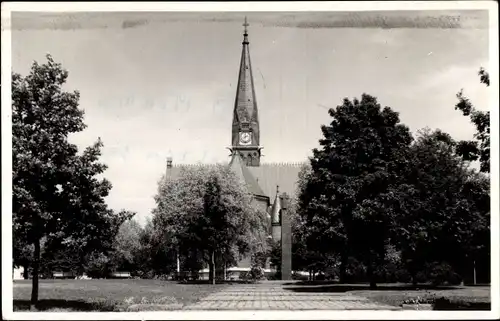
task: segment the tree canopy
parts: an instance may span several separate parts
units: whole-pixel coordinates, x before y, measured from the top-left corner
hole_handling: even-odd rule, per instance
[[[310,168],[301,172],[298,193],[298,205],[299,223],[294,234],[301,244],[296,245],[296,266],[337,266],[340,261],[340,280],[344,282],[350,266],[356,261],[362,264],[371,285],[375,286],[384,266],[406,268],[416,283],[418,273],[425,273],[429,266],[447,266],[462,277],[467,274],[465,266],[475,260],[484,260],[489,255],[489,177],[472,169],[463,157],[463,142],[456,142],[446,132],[426,129],[420,132],[415,141],[406,126],[400,123],[398,115],[388,107],[382,108],[374,97],[364,94],[361,99],[345,100],[342,105],[328,111],[332,119],[330,125],[322,127],[323,136],[310,161]],[[489,82],[486,73],[481,80],[485,83]]]
[[[388,240],[394,213],[386,210],[392,198],[392,188],[400,182],[401,178],[400,174],[405,165],[407,151],[412,141],[412,137],[407,127],[399,123],[399,115],[388,107],[382,108],[375,98],[364,93],[360,99],[345,100],[341,106],[328,110],[332,119],[330,125],[321,127],[324,138],[320,140],[320,148],[314,149],[311,161],[311,172],[300,197],[302,210],[312,247],[324,253],[335,251],[340,255],[344,266],[350,254],[355,254],[366,263],[371,275],[377,263],[385,254],[385,246]]]
[[[464,160],[471,161],[479,160],[480,164],[480,170],[483,172],[490,172],[490,111],[482,111],[473,106],[472,103],[464,94],[462,89],[457,95],[459,101],[455,106],[455,110],[460,110],[464,116],[469,117],[476,130],[474,136],[474,140],[464,140],[459,142],[457,148],[457,153],[462,156]],[[479,71],[480,82],[489,87],[490,83],[489,73],[481,67]]]
[[[446,262],[463,275],[464,262],[472,257],[477,257],[481,248],[486,247],[489,240],[489,184],[487,176],[471,170],[457,153],[457,143],[447,134],[439,130],[433,131],[427,129],[420,132],[416,141],[411,148],[411,155],[405,175],[405,181],[398,189],[397,215],[396,220],[398,228],[394,238],[399,240],[399,247],[413,277],[427,265],[436,262]]]
[[[169,240],[170,247],[184,253],[201,258],[210,268],[210,279],[215,283],[215,259],[219,258],[219,264],[235,264],[241,257],[258,251],[266,247],[266,215],[256,207],[253,198],[244,185],[227,166],[218,165],[213,167],[203,167],[183,169],[179,178],[172,180],[163,179],[160,183],[156,200],[157,206],[153,211],[154,234],[160,239]]]
[[[111,183],[107,180],[98,177],[105,171],[106,166],[98,161],[103,143],[99,140],[79,154],[77,146],[69,142],[69,135],[85,129],[83,110],[78,108],[80,93],[63,91],[63,87],[68,77],[68,72],[48,54],[45,64],[34,62],[28,75],[23,77],[15,72],[12,76],[12,121],[13,143],[13,225],[14,243],[21,242],[33,244],[33,284],[32,303],[36,304],[38,296],[38,281],[40,250],[40,240],[45,237],[47,246],[58,244],[84,254],[94,250],[102,250],[110,247],[119,226],[131,213],[125,212],[116,213],[108,208],[104,200],[111,188]]]

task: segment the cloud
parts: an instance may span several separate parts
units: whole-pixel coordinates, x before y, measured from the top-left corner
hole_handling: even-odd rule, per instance
[[[351,12],[253,12],[249,13],[229,12],[209,12],[205,13],[193,12],[93,12],[50,13],[16,12],[12,13],[12,26],[13,30],[38,29],[56,29],[60,30],[106,28],[136,28],[151,23],[193,22],[220,23],[241,23],[245,14],[252,25],[271,26],[293,28],[396,28],[433,28],[448,29],[452,28],[481,29],[488,28],[488,11],[465,10],[463,11],[403,11]]]
[[[467,88],[467,90],[476,93],[476,91],[481,91],[485,86],[479,82],[479,77],[478,75],[479,67],[482,66],[483,61],[476,61],[461,65],[452,65],[436,70],[432,73],[423,75],[417,85],[418,90],[423,93],[438,90],[443,90],[452,84],[457,92],[462,88]]]

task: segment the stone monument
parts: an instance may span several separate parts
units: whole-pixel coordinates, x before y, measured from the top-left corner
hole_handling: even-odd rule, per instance
[[[281,198],[281,280],[292,280],[292,234],[290,218],[290,201],[289,196],[285,193],[283,193],[280,198]]]

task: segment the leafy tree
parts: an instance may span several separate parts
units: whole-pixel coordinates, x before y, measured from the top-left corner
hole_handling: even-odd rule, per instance
[[[309,270],[310,278],[314,279],[317,272],[335,264],[336,254],[323,250],[329,246],[325,242],[331,243],[333,240],[337,244],[342,244],[341,236],[334,239],[325,237],[323,239],[321,231],[317,229],[317,226],[308,223],[308,219],[313,215],[321,211],[325,212],[328,209],[326,204],[318,204],[314,195],[315,188],[319,188],[318,181],[314,175],[310,164],[305,164],[299,172],[297,193],[296,198],[292,198],[291,216],[292,230],[292,265],[295,270]]]
[[[367,267],[371,286],[376,286],[374,271],[380,260],[384,258],[387,244],[394,219],[395,213],[387,210],[391,201],[391,189],[400,183],[402,170],[405,166],[406,156],[412,138],[408,128],[399,123],[399,115],[388,107],[382,109],[375,97],[363,93],[361,100],[355,99],[351,101],[346,98],[341,106],[328,111],[333,119],[329,126],[321,126],[324,138],[320,140],[320,148],[314,149],[311,161],[311,173],[308,177],[306,186],[300,197],[302,213],[311,247],[322,253],[338,254],[341,258],[343,271],[350,254],[364,261]]]
[[[469,99],[465,97],[462,90],[456,95],[459,101],[454,108],[461,111],[463,115],[469,117],[476,129],[476,133],[473,135],[475,140],[463,141],[458,142],[457,153],[462,156],[464,160],[473,161],[479,160],[480,164],[480,171],[489,173],[490,169],[490,112],[477,110],[472,104]],[[482,67],[479,72],[480,82],[488,86],[490,85],[490,80],[489,75]]]
[[[81,132],[85,127],[83,120],[83,111],[78,108],[79,92],[65,92],[62,88],[69,74],[59,63],[55,63],[51,56],[47,54],[47,63],[43,64],[33,63],[30,73],[26,77],[13,73],[12,78],[13,186],[13,227],[14,243],[23,244],[33,244],[33,283],[31,301],[33,309],[38,299],[38,278],[40,267],[41,239],[46,236],[48,244],[59,242],[71,248],[82,249],[84,254],[94,249],[100,249],[110,244],[118,227],[127,214],[126,212],[117,214],[107,208],[104,198],[112,187],[109,181],[96,178],[106,169],[105,165],[98,162],[102,145],[100,140],[79,154],[76,146],[68,142],[68,136],[72,133]]]
[[[446,263],[453,267],[463,276],[463,263],[482,249],[489,241],[489,186],[485,176],[470,170],[456,152],[457,144],[449,135],[438,130],[433,132],[427,129],[422,132],[411,148],[405,183],[393,190],[399,201],[394,203],[399,214],[396,218],[398,228],[393,241],[398,240],[403,259],[415,283],[417,282],[417,274],[424,270],[426,266]]]
[[[201,167],[192,169],[184,169],[177,180],[164,180],[160,183],[159,192],[156,197],[157,207],[153,210],[155,227],[155,231],[160,238],[170,241],[171,248],[178,248],[180,252],[196,251],[209,266],[210,274],[210,281],[215,282],[216,258],[230,259],[235,263],[239,257],[255,252],[261,247],[265,246],[265,213],[261,213],[254,204],[252,197],[230,169],[226,166],[219,165],[212,168]],[[219,265],[227,263],[219,261]]]
[[[266,242],[265,246],[260,246],[255,249],[254,253],[252,253],[251,261],[252,265],[253,266],[265,269],[270,258],[270,253],[272,253],[274,247],[276,246],[275,243],[269,235],[266,240]],[[271,261],[271,264],[273,264],[273,261]]]
[[[140,263],[138,261],[140,257],[140,252],[143,250],[140,241],[142,229],[138,222],[133,219],[131,219],[124,222],[120,227],[115,239],[113,246],[114,250],[112,256],[113,266],[118,270],[126,270],[135,273]]]
[[[246,255],[252,257],[254,253],[261,253],[266,251],[266,214],[258,210],[252,196],[229,168],[225,166],[219,166],[208,171],[203,191],[203,202],[202,215],[195,218],[195,222],[188,227],[188,240],[198,244],[197,248],[203,249],[208,260],[211,281],[215,283],[216,262],[214,258],[218,255],[224,258],[223,262],[229,260],[234,265],[239,257]]]
[[[53,271],[73,272],[78,276],[82,275],[85,271],[85,261],[86,257],[85,253],[81,253],[84,249],[65,245],[61,243],[59,239],[51,238],[41,247],[43,248],[40,261],[42,275],[52,276]]]
[[[155,230],[155,226],[152,219],[149,219],[140,234],[139,241],[141,250],[139,252],[136,257],[137,267],[137,274],[144,278],[152,278],[155,276],[159,276],[168,274],[176,268],[176,252],[174,252],[169,239],[168,238],[160,237],[159,233]]]
[[[86,273],[89,277],[94,278],[100,279],[101,278],[105,278],[110,275],[113,271],[113,265],[110,258],[102,252],[93,252],[88,254],[85,261],[84,269]]]

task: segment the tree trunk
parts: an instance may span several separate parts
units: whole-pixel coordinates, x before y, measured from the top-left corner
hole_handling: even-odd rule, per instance
[[[373,270],[373,266],[372,262],[369,262],[367,272],[369,280],[370,285],[370,289],[375,289],[377,286],[375,278],[375,275]]]
[[[216,284],[215,269],[215,251],[212,251],[210,256],[209,271],[209,283],[214,284]]]
[[[416,269],[417,264],[413,261],[411,261],[408,266],[408,270],[410,274],[412,280],[412,284],[415,288],[416,287],[418,283],[417,274],[417,267]]]
[[[29,279],[29,272],[28,265],[24,265],[23,268],[23,277],[25,280]]]
[[[209,268],[208,277],[209,283],[212,283],[212,271],[213,267],[211,261],[211,260],[209,257],[208,264],[208,270]]]
[[[475,282],[477,281],[476,278],[476,262],[474,259],[473,264],[473,283],[474,285],[478,284]]]
[[[35,310],[38,302],[39,280],[39,276],[40,246],[40,241],[38,238],[34,243],[34,251],[32,275],[33,280],[32,281],[32,288],[31,299],[30,308],[31,310]]]
[[[347,274],[346,272],[347,268],[347,264],[348,258],[346,254],[344,252],[341,256],[340,273],[339,279],[340,283],[346,283],[346,278]]]
[[[412,273],[411,277],[412,279],[412,285],[416,287],[418,283],[416,275],[416,273]]]

